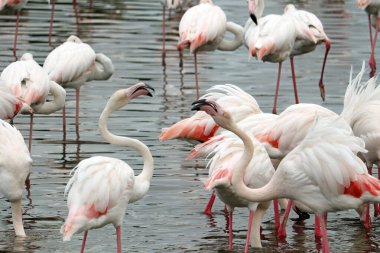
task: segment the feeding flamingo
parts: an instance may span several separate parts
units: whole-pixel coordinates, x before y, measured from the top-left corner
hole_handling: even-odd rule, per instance
[[[1,177],[0,192],[11,204],[13,224],[16,236],[25,237],[26,235],[24,229],[22,218],[22,192],[25,181],[31,170],[32,160],[29,151],[20,132],[8,123],[0,119],[0,173]]]
[[[272,113],[277,114],[277,100],[282,68],[282,62],[289,57],[295,44],[296,39],[301,39],[311,41],[315,43],[317,42],[312,32],[306,24],[297,20],[294,16],[286,12],[282,15],[269,15],[262,17],[264,6],[264,0],[249,0],[248,4],[250,15],[252,20],[248,19],[244,28],[245,45],[248,47],[250,56],[255,56],[260,60],[279,63],[276,88]],[[256,21],[257,24],[253,23]]]
[[[326,229],[327,212],[332,212],[350,209],[358,209],[367,202],[380,202],[380,181],[368,174],[365,164],[357,156],[357,152],[365,152],[364,143],[361,139],[352,135],[352,131],[348,124],[341,118],[319,118],[302,142],[282,160],[270,181],[263,187],[256,189],[248,188],[243,181],[245,170],[252,157],[254,149],[251,138],[233,122],[229,113],[212,100],[203,100],[199,108],[210,114],[219,125],[232,132],[242,139],[245,147],[244,152],[229,179],[237,194],[249,201],[266,201],[276,198],[286,198],[293,199],[310,210],[314,211],[319,218],[323,240],[323,252],[329,252]]]
[[[197,100],[199,97],[198,73],[197,62],[197,53],[200,51],[213,51],[217,49],[225,51],[231,51],[235,50],[241,46],[243,42],[243,31],[242,27],[232,22],[228,22],[225,14],[221,8],[214,4],[212,0],[201,0],[199,4],[187,10],[180,21],[179,28],[179,34],[180,38],[177,46],[178,50],[182,50],[185,48],[190,48],[190,53],[194,54],[196,87],[197,93]],[[233,33],[235,37],[231,40],[223,39],[226,31]]]
[[[80,87],[86,82],[93,80],[107,80],[112,76],[114,69],[112,62],[108,57],[100,53],[96,54],[94,50],[87,44],[82,42],[78,37],[71,35],[65,42],[56,48],[49,54],[45,60],[43,67],[48,73],[51,80],[56,82],[65,88],[74,88],[76,91],[76,131],[77,139],[79,139],[79,103]],[[64,105],[63,110],[63,123],[64,141],[66,137],[66,110]]]
[[[149,149],[145,144],[136,139],[115,135],[109,132],[106,124],[110,114],[122,108],[130,101],[142,95],[152,96],[151,92],[152,88],[144,83],[138,83],[129,88],[116,91],[110,98],[99,119],[99,130],[104,139],[110,143],[116,145],[135,148],[142,156],[144,161],[144,165],[141,173],[136,177],[132,168],[126,163],[119,159],[109,157],[95,156],[81,161],[74,169],[74,174],[66,186],[65,192],[68,196],[68,201],[69,214],[64,224],[61,229],[65,241],[70,240],[73,234],[84,232],[81,252],[85,252],[84,251],[88,230],[102,227],[108,224],[112,224],[116,227],[118,253],[121,253],[121,238],[120,229],[125,213],[128,204],[136,201],[142,198],[149,191],[150,182],[153,172],[153,158]]]
[[[371,51],[369,62],[369,64],[371,68],[370,77],[374,76],[376,72],[375,50],[378,34],[380,26],[380,0],[357,0],[358,7],[366,11],[368,15],[368,20],[370,37]],[[376,29],[374,37],[372,35],[372,26]]]

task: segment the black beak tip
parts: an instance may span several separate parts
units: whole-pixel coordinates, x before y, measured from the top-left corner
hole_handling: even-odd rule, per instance
[[[149,92],[147,95],[147,96],[152,97],[154,96]]]
[[[254,14],[250,14],[250,17],[255,24],[257,25],[257,19],[255,15]]]
[[[145,84],[146,88],[152,90],[154,93],[155,89],[154,88],[147,84]]]
[[[206,101],[206,99],[202,99],[194,101],[191,105],[195,105],[201,103],[205,103]]]

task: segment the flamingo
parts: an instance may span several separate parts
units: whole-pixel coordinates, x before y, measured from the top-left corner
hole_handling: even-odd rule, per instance
[[[24,183],[31,170],[32,162],[31,156],[25,143],[23,137],[19,131],[8,123],[0,119],[0,171],[1,177],[0,192],[11,204],[13,224],[16,236],[22,237],[26,236],[23,225],[22,216],[22,192]]]
[[[294,45],[290,55],[290,60],[292,72],[293,81],[294,89],[296,97],[296,103],[299,103],[297,92],[296,84],[296,80],[294,68],[294,56],[300,55],[314,51],[318,44],[324,43],[326,48],[323,62],[319,84],[320,94],[323,101],[325,101],[325,92],[323,80],[325,66],[327,58],[331,45],[330,40],[325,33],[321,22],[316,15],[310,12],[303,10],[297,10],[293,4],[288,4],[285,8],[285,12],[289,13],[301,22],[306,23],[313,35],[317,41],[316,43],[310,39],[300,38],[297,37]]]
[[[214,4],[212,0],[200,0],[199,4],[187,10],[180,21],[179,28],[179,32],[180,38],[177,47],[181,52],[185,48],[190,48],[190,53],[194,54],[196,87],[197,93],[197,100],[199,97],[198,73],[197,64],[197,53],[200,51],[213,51],[217,49],[225,51],[231,51],[235,50],[241,46],[243,42],[243,31],[242,27],[232,22],[228,22],[225,14],[221,8]],[[235,35],[234,40],[227,40],[223,38],[227,30]]]
[[[375,50],[380,24],[380,0],[357,0],[358,7],[361,9],[366,11],[368,16],[369,29],[370,37],[371,49],[371,53],[369,61],[369,64],[371,68],[370,77],[374,76],[376,72]],[[374,37],[372,37],[372,29],[371,25],[372,26],[376,29]]]
[[[364,204],[370,202],[380,202],[380,181],[368,174],[365,164],[357,156],[357,152],[366,152],[363,140],[352,135],[352,131],[348,124],[341,118],[317,118],[316,122],[303,141],[282,160],[273,176],[265,186],[256,189],[248,188],[243,181],[245,170],[251,159],[254,151],[254,147],[251,139],[248,134],[237,126],[228,112],[213,100],[204,100],[197,102],[199,108],[211,115],[220,126],[236,134],[243,141],[245,149],[231,176],[228,177],[236,194],[248,201],[266,201],[276,198],[286,198],[293,199],[314,212],[320,220],[323,242],[323,252],[329,252],[326,228],[327,212],[333,212],[350,209],[358,209]]]
[[[144,166],[141,173],[136,177],[132,168],[126,163],[119,159],[109,157],[95,156],[81,161],[73,170],[74,174],[68,183],[65,189],[65,195],[68,195],[67,204],[68,202],[69,213],[65,222],[61,229],[64,241],[70,241],[73,234],[84,232],[81,252],[83,253],[86,241],[88,230],[102,227],[108,224],[112,224],[115,226],[117,235],[117,247],[118,253],[121,253],[121,239],[120,228],[128,204],[136,201],[142,198],[149,191],[150,182],[153,172],[153,158],[148,147],[139,140],[115,135],[109,132],[107,125],[107,121],[110,114],[126,105],[131,100],[136,98],[141,95],[152,96],[151,92],[152,88],[145,84],[140,82],[126,89],[122,89],[117,91],[112,95],[102,113],[99,120],[99,130],[104,139],[112,144],[134,148],[141,153],[144,161]]]
[[[294,16],[286,12],[282,15],[268,15],[261,18],[264,8],[264,0],[249,0],[248,4],[251,20],[249,18],[244,28],[245,45],[248,47],[250,56],[255,56],[260,60],[279,63],[276,88],[272,113],[277,114],[277,103],[278,93],[281,75],[282,63],[285,60],[289,57],[295,44],[296,38],[311,41],[315,44],[317,42],[315,37],[306,24],[297,20]],[[256,21],[257,24],[253,23]]]
[[[0,11],[6,6],[8,6],[15,10],[16,12],[16,28],[14,37],[13,50],[12,48],[13,54],[13,56],[16,57],[16,49],[18,33],[19,25],[19,18],[21,10],[27,4],[28,0],[1,0],[0,3]]]
[[[112,76],[114,69],[112,62],[108,57],[100,53],[96,54],[92,48],[87,44],[82,42],[78,37],[71,35],[65,42],[53,50],[47,57],[42,67],[48,72],[50,79],[56,82],[65,88],[72,88],[76,89],[76,131],[77,139],[79,139],[79,103],[80,87],[86,82],[93,80],[107,80]],[[64,105],[63,110],[63,123],[64,141],[66,137],[66,110]]]
[[[244,150],[244,145],[238,140],[230,135],[228,138],[224,132],[225,141],[213,151],[214,154],[208,163],[209,171],[209,178],[206,183],[206,188],[214,189],[217,195],[226,205],[229,215],[229,248],[232,252],[232,236],[233,238],[232,228],[233,212],[235,207],[247,207],[250,211],[247,234],[245,252],[248,252],[249,241],[253,247],[261,248],[260,231],[260,227],[261,221],[269,206],[270,202],[248,202],[236,195],[228,179],[228,175],[232,174],[234,166],[240,158]],[[270,179],[274,173],[274,169],[270,159],[263,145],[252,137],[255,148],[254,154],[247,168],[245,176],[245,183],[251,187],[256,188],[264,186]],[[196,103],[192,110],[198,110]]]

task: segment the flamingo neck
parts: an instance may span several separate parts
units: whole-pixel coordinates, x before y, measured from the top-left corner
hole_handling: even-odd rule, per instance
[[[91,73],[88,78],[87,81],[94,80],[106,80],[110,78],[114,72],[114,67],[112,61],[106,56],[104,54],[98,53],[96,56],[94,64],[94,68],[93,68]]]
[[[264,1],[265,0],[258,0],[257,6],[256,9],[256,15],[258,21],[263,15],[265,6]]]
[[[38,114],[50,114],[62,109],[63,108],[65,104],[66,92],[64,88],[55,82],[54,81],[50,81],[49,86],[50,84],[50,92],[53,96],[53,100],[43,103],[40,107],[36,108],[34,108],[34,112]]]
[[[106,107],[102,113],[99,120],[99,130],[103,138],[109,143],[121,146],[130,147],[138,151],[142,155],[144,164],[141,173],[137,176],[135,178],[134,190],[132,198],[128,201],[130,203],[142,198],[146,194],[149,189],[150,183],[153,173],[153,158],[150,151],[148,147],[139,140],[123,136],[118,136],[113,134],[108,130],[107,123],[109,116],[114,110],[109,105],[111,101],[108,102]]]
[[[221,42],[218,47],[219,50],[226,51],[231,51],[235,50],[240,47],[243,43],[243,28],[239,25],[232,22],[227,22],[226,26],[226,30],[234,34],[234,39],[232,40],[227,40],[224,38]]]

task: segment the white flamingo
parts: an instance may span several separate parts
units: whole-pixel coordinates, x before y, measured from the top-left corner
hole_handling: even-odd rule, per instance
[[[136,139],[115,135],[109,132],[107,125],[108,118],[111,113],[122,108],[131,100],[142,95],[152,96],[151,92],[152,88],[144,83],[139,83],[129,88],[118,90],[112,95],[102,113],[99,120],[99,129],[103,138],[112,144],[133,148],[140,152],[144,161],[144,165],[142,171],[139,175],[135,176],[132,168],[126,163],[119,159],[109,157],[95,156],[81,161],[73,170],[74,174],[66,186],[65,192],[68,196],[68,201],[69,214],[64,224],[61,229],[65,241],[70,240],[73,234],[84,232],[81,252],[85,252],[84,251],[88,230],[102,227],[108,224],[114,224],[117,234],[117,245],[118,253],[121,253],[121,238],[120,229],[125,213],[128,204],[136,201],[142,198],[149,191],[150,182],[153,172],[153,158],[149,149],[145,144]]]

